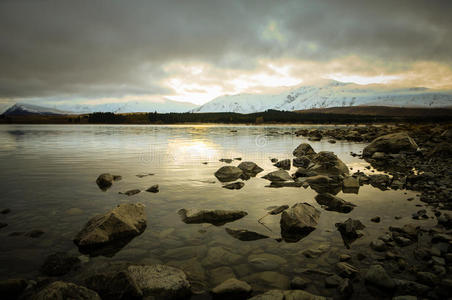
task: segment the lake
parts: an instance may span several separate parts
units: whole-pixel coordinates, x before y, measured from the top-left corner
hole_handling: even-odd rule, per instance
[[[81,255],[72,240],[85,223],[94,215],[106,212],[121,203],[141,202],[146,205],[147,229],[112,257],[83,257],[83,269],[110,261],[126,261],[136,263],[162,263],[181,267],[188,272],[196,292],[212,288],[228,272],[249,282],[257,291],[287,286],[289,280],[298,275],[310,278],[313,282],[307,290],[320,295],[334,295],[335,289],[325,289],[321,272],[333,273],[339,254],[369,253],[369,242],[383,234],[393,224],[403,225],[411,220],[411,214],[419,210],[419,197],[413,191],[397,190],[382,191],[367,185],[361,187],[358,194],[340,192],[338,196],[357,205],[354,210],[347,214],[324,210],[314,199],[317,193],[309,188],[268,188],[269,181],[259,177],[278,169],[271,164],[270,158],[293,158],[292,152],[301,142],[308,142],[317,151],[332,151],[354,171],[360,170],[370,174],[373,170],[364,168],[370,164],[349,153],[359,153],[367,144],[342,141],[332,144],[324,139],[318,142],[310,142],[293,134],[297,129],[315,126],[237,126],[215,125],[139,126],[129,125],[0,125],[0,180],[1,184],[0,209],[10,208],[11,212],[0,216],[0,221],[9,224],[0,230],[0,275],[2,279],[17,277],[34,278],[39,275],[38,269],[48,255],[60,251]],[[263,225],[256,221],[266,214],[268,207],[285,204],[292,205],[299,202],[307,202],[321,211],[320,220],[316,230],[295,244],[280,241],[279,215],[270,215],[264,218]],[[245,181],[245,186],[239,190],[227,190],[214,176],[215,171],[226,164],[218,160],[222,158],[240,158],[244,161],[253,161],[265,170],[256,177]],[[222,226],[183,223],[177,213],[181,208],[218,209],[241,209],[249,213],[246,217]],[[365,225],[364,236],[353,243],[351,250],[345,247],[335,224],[349,218],[358,219]],[[235,239],[224,231],[226,227],[250,230],[267,235],[271,238],[248,242]],[[94,183],[101,172],[122,175],[122,180],[114,182],[112,187],[104,192]],[[160,193],[142,192],[131,197],[118,193],[133,189],[144,190],[155,184],[159,185]],[[23,235],[9,236],[14,232],[27,232],[37,229],[45,232],[42,236],[34,239]],[[353,297],[357,299],[368,296],[366,289],[356,289]],[[315,257],[308,257],[302,252],[312,248]],[[369,221],[376,216],[381,218],[380,224]],[[139,178],[136,174],[155,174]],[[241,162],[235,159],[230,165],[237,165]],[[366,264],[365,260],[354,265]],[[424,220],[423,225],[433,221]]]

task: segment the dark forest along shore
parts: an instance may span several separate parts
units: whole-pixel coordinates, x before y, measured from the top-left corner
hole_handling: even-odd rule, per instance
[[[47,126],[13,125],[0,128],[0,159],[5,165],[0,179],[4,184],[4,196],[1,202],[0,234],[4,242],[0,247],[0,292],[3,299],[221,299],[446,299],[452,289],[452,171],[452,125],[401,125],[370,126]]]

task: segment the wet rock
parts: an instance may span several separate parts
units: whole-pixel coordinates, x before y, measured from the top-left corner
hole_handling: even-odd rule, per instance
[[[242,218],[246,216],[248,212],[237,210],[208,210],[182,209],[177,212],[181,217],[183,222],[188,224],[195,223],[209,223],[215,225],[222,225]]]
[[[273,208],[269,210],[268,214],[273,215],[277,215],[281,213],[290,207],[287,205],[280,205],[282,206],[278,206]]]
[[[30,300],[49,300],[72,299],[97,300],[101,300],[98,294],[94,291],[78,285],[71,283],[64,282],[60,281],[56,281],[46,286],[34,294],[29,297]]]
[[[237,190],[243,188],[245,184],[242,182],[236,182],[228,184],[227,184],[222,187],[228,189],[233,190]]]
[[[231,159],[225,159],[223,158],[218,160],[221,162],[227,163],[229,163],[227,164],[232,163],[233,160]]]
[[[223,166],[214,173],[215,177],[222,182],[226,182],[233,181],[239,179],[243,172],[240,168],[233,166]]]
[[[412,218],[416,220],[423,219],[428,219],[427,212],[425,209],[422,209],[417,212],[412,214]]]
[[[317,175],[315,172],[301,167],[297,169],[297,171],[292,175],[296,178],[305,177],[313,177]]]
[[[389,276],[384,268],[380,265],[372,265],[367,272],[365,276],[365,282],[368,284],[372,285],[388,290],[393,290],[396,286],[396,284],[394,280]]]
[[[345,221],[346,222],[340,223],[336,223],[335,225],[338,230],[341,234],[343,240],[346,247],[349,248],[351,243],[352,243],[363,235],[360,231],[361,230],[365,228],[365,226],[358,220],[354,220],[350,218]]]
[[[273,163],[275,163],[279,160],[276,158],[272,158],[269,160]]]
[[[152,296],[158,299],[183,299],[190,295],[190,284],[185,273],[181,269],[163,265],[145,265],[141,266],[137,265],[135,266],[129,266],[127,270],[131,278],[135,281],[137,286],[142,292],[144,297],[148,297]]]
[[[206,257],[203,259],[202,264],[207,267],[224,266],[228,266],[236,264],[242,259],[242,256],[233,253],[229,250],[223,247],[217,246],[216,247],[212,247],[208,249]]]
[[[374,250],[380,252],[386,251],[387,247],[385,243],[385,242],[379,239],[378,239],[376,240],[375,240],[370,243],[370,247]]]
[[[316,195],[315,199],[320,205],[324,206],[326,210],[335,211],[343,213],[348,213],[353,210],[353,209],[356,205],[352,203],[346,201],[336,196],[332,195],[328,193],[324,193]]]
[[[356,276],[359,272],[359,271],[357,268],[350,264],[345,262],[340,262],[336,264],[336,267],[338,271],[338,274],[342,277],[348,278],[352,278]]]
[[[325,278],[325,287],[329,288],[336,287],[337,287],[342,283],[343,279],[337,275],[334,274],[334,275],[329,276]]]
[[[359,180],[360,179],[350,176],[346,177],[345,177],[342,183],[342,189],[344,193],[358,193],[360,187]]]
[[[74,242],[82,253],[89,253],[93,255],[97,252],[103,255],[113,254],[117,252],[134,237],[141,234],[145,230],[146,226],[145,206],[139,202],[135,204],[120,204],[115,208],[104,214],[98,215],[92,218],[76,236]]]
[[[0,281],[0,295],[2,299],[8,300],[12,300],[19,299],[20,296],[24,291],[27,286],[27,281],[23,279],[6,279],[8,280],[4,280]]]
[[[147,189],[145,190],[148,192],[154,193],[158,193],[159,191],[159,186],[160,185],[157,184],[153,185]]]
[[[412,138],[406,133],[400,132],[381,136],[375,139],[367,146],[363,150],[363,156],[368,157],[372,156],[375,152],[392,153],[398,153],[402,151],[407,152],[415,152],[418,148],[418,146]]]
[[[213,288],[211,292],[216,296],[220,296],[225,299],[246,299],[252,290],[251,286],[247,282],[239,280],[234,278],[230,278],[225,281],[219,285]]]
[[[76,256],[71,256],[66,253],[62,252],[57,252],[47,257],[43,265],[41,266],[40,271],[43,274],[47,276],[60,276],[64,275],[68,273],[73,269],[77,267],[81,263],[80,259]]]
[[[243,280],[250,283],[254,290],[266,290],[274,288],[279,289],[285,289],[289,288],[290,282],[288,277],[277,272],[271,271],[261,272],[252,274],[244,277]]]
[[[228,234],[237,239],[243,241],[252,241],[256,240],[269,238],[268,236],[260,234],[256,232],[250,231],[243,229],[237,229],[225,228],[225,230]]]
[[[381,217],[376,216],[378,217],[373,217],[371,220],[372,222],[379,223],[381,219],[379,218]]]
[[[312,161],[313,165],[308,168],[318,174],[325,175],[349,175],[349,170],[347,166],[332,152],[326,151],[322,151],[312,157]]]
[[[244,174],[246,174],[252,177],[256,176],[259,173],[263,171],[263,169],[253,162],[247,161],[245,162],[241,162],[238,166],[238,168],[242,170]]]
[[[282,170],[279,170],[271,172],[261,178],[263,178],[272,181],[290,181],[294,180],[292,178],[287,171]]]
[[[310,166],[311,162],[311,160],[306,156],[300,156],[302,157],[297,157],[293,159],[292,163],[294,167],[298,167],[307,168]]]
[[[291,289],[300,289],[302,290],[306,288],[311,281],[308,279],[298,276],[296,276],[291,280],[290,285]]]
[[[306,143],[302,143],[293,151],[293,155],[296,157],[308,156],[316,154],[316,153],[312,147],[308,144]]]
[[[278,161],[278,162],[274,164],[274,166],[285,170],[290,170],[291,166],[291,162],[290,159],[283,159],[285,160]]]
[[[120,180],[121,178],[121,176],[115,175],[115,176],[108,173],[104,173],[100,175],[99,175],[97,179],[96,178],[96,183],[101,190],[105,191],[112,186],[113,182],[113,181]]]
[[[301,252],[303,256],[307,257],[308,258],[317,258],[328,250],[330,246],[329,244],[320,244],[318,246],[306,249]]]
[[[318,296],[302,290],[271,290],[259,295],[257,295],[249,299],[250,300],[322,300],[331,299],[322,296]]]
[[[275,188],[290,187],[294,187],[298,188],[304,185],[303,184],[302,182],[295,182],[289,181],[291,182],[285,181],[273,181],[268,185],[264,187]]]
[[[131,189],[133,190],[129,190],[125,192],[119,192],[119,194],[123,194],[129,196],[131,196],[137,194],[141,192],[139,189]]]
[[[384,190],[388,189],[391,183],[391,179],[388,175],[380,174],[377,174],[373,175],[369,175],[370,184],[374,187],[381,189],[379,190]]]
[[[121,271],[117,272],[109,272],[97,274],[91,276],[85,279],[85,285],[90,289],[95,291],[104,299],[141,299],[143,295],[142,291],[138,286],[134,279],[131,277],[127,271]]]
[[[428,286],[412,281],[400,279],[394,279],[395,285],[396,283],[397,293],[401,294],[422,295],[426,293],[430,288]]]
[[[314,176],[305,178],[305,180],[309,185],[312,189],[319,193],[327,193],[336,194],[341,190],[342,184],[341,180],[338,178],[333,178],[328,176],[322,175],[316,175],[318,176]]]
[[[234,278],[236,277],[233,271],[230,267],[224,266],[216,268],[210,270],[210,276],[209,276],[211,284],[214,286],[216,286],[230,278]]]
[[[283,237],[286,241],[297,241],[307,235],[315,229],[317,225],[320,216],[320,212],[308,203],[297,203],[290,208],[286,210],[282,213],[280,223],[281,229],[281,233]]]
[[[280,269],[283,265],[287,264],[287,260],[279,256],[271,254],[263,253],[261,254],[251,254],[248,258],[248,263],[254,268],[261,271],[270,271]]]
[[[28,232],[24,234],[25,236],[33,238],[37,238],[41,236],[45,233],[44,231],[37,229],[39,230],[33,230]]]

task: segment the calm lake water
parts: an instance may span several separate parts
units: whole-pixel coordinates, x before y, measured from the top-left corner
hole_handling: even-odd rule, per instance
[[[418,197],[411,191],[381,191],[370,186],[362,186],[358,194],[338,194],[338,196],[357,205],[353,211],[347,214],[325,211],[314,200],[316,192],[308,188],[265,188],[270,182],[260,177],[275,169],[269,158],[292,158],[292,150],[306,139],[291,134],[304,126],[234,126],[212,125],[153,126],[101,125],[96,126],[56,125],[0,125],[0,209],[9,208],[12,212],[0,216],[0,222],[8,223],[7,227],[0,229],[0,278],[20,277],[33,278],[39,275],[38,269],[47,255],[59,250],[80,255],[72,240],[76,234],[93,215],[103,213],[121,203],[140,202],[146,205],[148,226],[144,233],[134,239],[113,257],[84,258],[86,267],[102,261],[129,261],[139,263],[165,263],[182,266],[189,271],[198,282],[200,289],[213,286],[219,274],[228,270],[262,289],[287,285],[287,280],[309,268],[332,273],[340,253],[355,253],[363,249],[367,252],[371,240],[384,233],[390,225],[402,225],[412,220],[410,215],[420,209]],[[309,202],[321,211],[320,222],[316,230],[297,243],[276,242],[280,236],[279,215],[264,218],[265,227],[256,221],[266,213],[266,207],[287,204],[292,205],[298,202]],[[241,190],[226,190],[212,174],[223,165],[219,158],[237,158],[254,162],[266,170],[248,181]],[[248,212],[248,216],[220,227],[200,224],[184,224],[176,212],[182,208],[201,208],[242,209]],[[366,144],[338,141],[335,145],[323,140],[319,142],[309,142],[316,151],[334,151],[351,169],[368,171],[366,162],[351,156],[350,152],[359,153]],[[334,224],[348,218],[359,219],[366,225],[363,237],[355,242],[350,250],[346,249]],[[236,240],[225,232],[224,227],[252,230],[276,238],[247,242]],[[104,193],[94,183],[98,175],[105,172],[124,177]],[[144,192],[130,197],[117,193],[137,188],[143,190],[154,184],[160,185],[160,192],[155,194]],[[12,232],[27,232],[38,228],[45,232],[41,237],[9,236]],[[300,253],[309,248],[317,249],[320,245],[324,252],[319,258],[308,258]],[[274,264],[256,265],[248,262],[254,256],[265,258],[265,253]],[[326,295],[335,291],[323,289],[323,281],[307,290]],[[377,215],[381,217],[381,223],[374,223],[369,220]],[[139,178],[135,175],[152,172],[156,175]],[[271,272],[258,276],[253,275],[264,271]],[[414,196],[414,202],[405,200]],[[397,215],[401,216],[400,221],[393,218]],[[359,290],[353,297],[360,297]]]

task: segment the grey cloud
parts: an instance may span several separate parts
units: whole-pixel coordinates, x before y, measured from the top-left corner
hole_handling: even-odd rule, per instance
[[[452,9],[451,1],[418,1],[414,0],[384,1],[285,1],[258,0],[238,1],[115,1],[4,1],[0,5],[0,97],[48,97],[62,95],[106,96],[132,94],[159,94],[170,92],[157,83],[168,75],[161,66],[172,61],[197,60],[214,64],[219,68],[254,69],[258,58],[294,57],[301,59],[321,61],[354,54],[370,59],[387,59],[389,68],[400,65],[400,61],[435,60],[450,63],[452,50],[452,22],[449,14]],[[284,42],[262,38],[262,32],[270,21],[275,21],[285,38]]]

